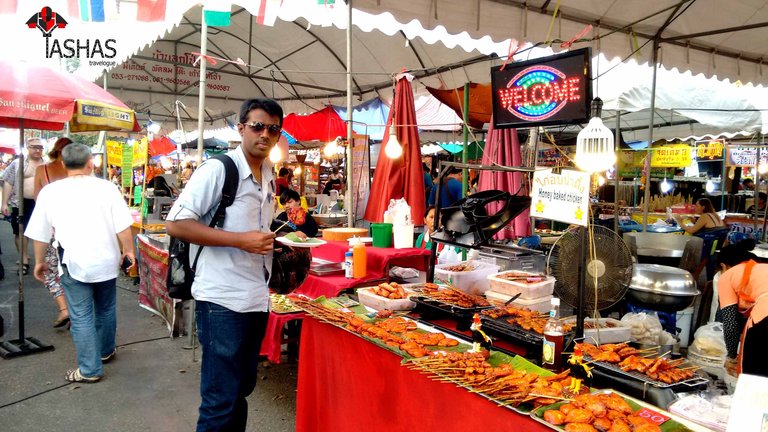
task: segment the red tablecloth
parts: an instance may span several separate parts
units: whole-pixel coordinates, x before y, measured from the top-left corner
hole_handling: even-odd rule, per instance
[[[396,265],[403,267],[415,268],[416,270],[426,271],[431,250],[415,248],[398,249],[392,248],[378,248],[370,246],[366,246],[367,268],[369,273],[377,274],[381,277],[386,277],[387,266]],[[349,246],[347,242],[327,241],[327,243],[312,249],[312,255],[314,257],[334,262],[343,262],[345,252],[349,251]]]
[[[301,312],[285,314],[278,314],[270,311],[267,329],[260,349],[260,354],[266,356],[271,363],[280,363],[282,338],[284,327],[290,321],[304,318],[305,313]]]
[[[499,406],[462,388],[430,380],[423,375],[400,365],[400,357],[355,335],[331,325],[322,323],[308,316],[303,322],[300,350],[296,419],[296,431],[462,431],[549,431],[550,429],[528,417]]]

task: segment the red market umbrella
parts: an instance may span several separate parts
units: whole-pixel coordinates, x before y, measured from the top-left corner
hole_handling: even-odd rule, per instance
[[[403,147],[403,155],[399,158],[394,160],[385,156],[383,150],[389,140],[389,133],[385,134],[381,147],[382,151],[378,159],[367,207],[365,214],[365,219],[371,222],[382,222],[384,212],[388,207],[390,199],[396,199],[405,198],[411,209],[411,217],[414,225],[423,225],[423,219],[426,203],[423,171],[421,157],[421,145],[418,132],[413,94],[410,82],[411,76],[402,74],[396,83],[394,100],[387,122],[387,132],[394,121],[397,139]]]
[[[520,146],[516,129],[495,129],[491,119],[482,160],[482,165],[489,165],[497,164],[502,166],[517,167],[522,165]],[[506,191],[513,194],[525,195],[529,193],[525,187],[520,188],[524,181],[523,173],[481,171],[478,183],[478,191],[494,189]],[[513,222],[495,235],[495,239],[512,239],[518,236],[527,236],[531,234],[529,210],[525,210],[513,220]],[[495,214],[499,209],[502,203],[490,203],[487,209],[489,214]]]
[[[71,132],[114,130],[139,132],[140,128],[133,111],[115,97],[97,85],[77,76],[38,65],[4,60],[0,60],[0,127],[51,130],[60,130],[69,122]]]
[[[492,93],[490,83],[486,84],[469,83],[469,125],[476,128],[481,129],[485,124],[490,122],[492,110]],[[436,98],[453,109],[459,117],[463,117],[464,93],[464,87],[460,87],[455,89],[440,89],[427,87],[427,90]]]
[[[154,138],[148,145],[148,152],[151,158],[152,157],[167,155],[177,150],[177,146],[172,140],[167,137],[163,136]]]

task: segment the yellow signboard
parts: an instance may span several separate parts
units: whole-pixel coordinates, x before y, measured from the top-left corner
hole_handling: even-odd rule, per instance
[[[651,162],[651,167],[661,167],[668,168],[685,167],[690,166],[692,162],[691,153],[691,147],[687,145],[672,145],[668,146],[654,147],[651,152],[652,153]]]
[[[108,165],[121,166],[122,164],[123,148],[123,144],[117,141],[111,141],[106,141],[107,157],[107,161]]]
[[[134,142],[133,146],[132,157],[132,167],[144,166],[147,161],[148,144],[148,140],[146,137],[141,139],[141,141]]]
[[[589,173],[573,170],[562,170],[561,174],[554,174],[551,169],[538,171],[534,173],[532,193],[532,200],[530,214],[531,216],[584,226],[587,226],[589,217],[589,200],[590,178]]]
[[[723,157],[724,142],[721,140],[713,140],[709,141],[696,141],[696,156],[698,160],[707,160],[722,159]]]

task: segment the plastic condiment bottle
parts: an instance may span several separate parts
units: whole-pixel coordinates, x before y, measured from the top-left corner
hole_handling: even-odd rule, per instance
[[[353,270],[354,265],[353,262],[353,253],[351,250],[345,253],[345,259],[343,267],[344,267],[345,273],[345,277],[350,279],[354,277]]]
[[[560,298],[551,298],[551,305],[550,316],[544,328],[544,337],[542,349],[542,367],[551,371],[560,372],[562,368],[562,353],[564,341],[564,333],[563,326],[560,320],[559,314]]]
[[[354,270],[353,272],[354,278],[365,278],[367,271],[367,255],[366,248],[363,242],[358,238],[353,244],[353,249],[352,247],[353,255]]]

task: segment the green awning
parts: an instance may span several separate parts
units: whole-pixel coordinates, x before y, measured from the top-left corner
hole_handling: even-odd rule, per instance
[[[485,141],[476,141],[468,144],[468,159],[478,159],[482,158],[483,153],[483,149],[485,145]],[[439,146],[453,155],[461,154],[464,148],[463,144],[457,143],[438,143]]]

